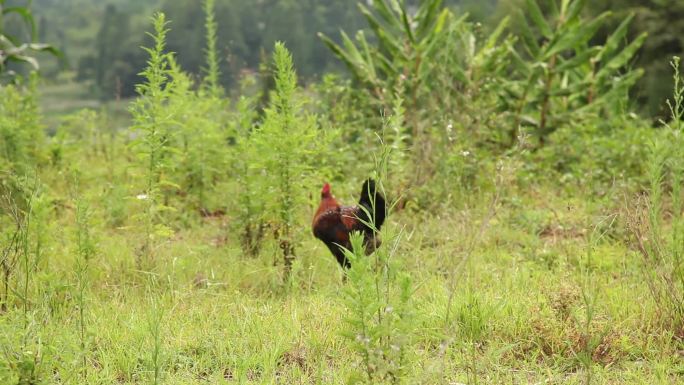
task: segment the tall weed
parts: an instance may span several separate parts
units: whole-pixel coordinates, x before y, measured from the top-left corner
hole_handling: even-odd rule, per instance
[[[164,224],[162,214],[168,208],[166,199],[163,195],[163,188],[170,183],[167,178],[171,151],[170,143],[172,132],[169,127],[173,122],[175,112],[168,107],[171,89],[170,67],[171,55],[165,52],[165,43],[168,23],[163,13],[158,13],[153,17],[154,34],[151,34],[155,45],[151,48],[144,48],[149,55],[148,66],[142,73],[146,81],[136,87],[140,97],[133,102],[131,109],[134,121],[133,129],[141,136],[135,143],[135,148],[145,164],[146,162],[143,192],[137,195],[143,206],[142,214],[138,216],[142,224],[143,241],[138,254],[138,267],[151,263],[158,240],[169,236],[172,230]]]
[[[284,277],[288,279],[296,254],[296,246],[299,241],[301,228],[296,226],[299,212],[305,207],[302,199],[312,167],[310,160],[315,151],[317,135],[314,116],[303,115],[300,97],[297,93],[297,78],[293,66],[292,56],[282,43],[276,43],[274,52],[275,80],[275,89],[271,96],[271,102],[266,110],[263,123],[255,130],[253,141],[259,155],[258,163],[265,175],[269,176],[265,181],[266,208],[269,218],[273,224],[273,231],[282,253],[284,268]]]
[[[671,63],[674,70],[674,100],[669,102],[673,121],[664,124],[665,128],[662,137],[654,141],[648,161],[648,175],[650,183],[647,196],[638,198],[634,208],[629,211],[628,224],[632,232],[634,244],[641,256],[641,267],[652,296],[662,314],[660,318],[663,326],[671,330],[680,341],[684,338],[684,208],[681,185],[684,180],[684,141],[681,129],[681,118],[684,114],[684,88],[681,81],[679,58],[675,58]]]

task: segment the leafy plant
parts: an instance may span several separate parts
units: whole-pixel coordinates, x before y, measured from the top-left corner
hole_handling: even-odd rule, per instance
[[[635,246],[642,257],[642,269],[651,294],[662,314],[663,326],[667,327],[679,336],[684,329],[684,206],[681,186],[684,179],[684,154],[682,150],[683,143],[680,119],[684,114],[684,88],[681,81],[679,58],[675,58],[671,63],[674,70],[674,100],[668,103],[672,116],[672,123],[665,124],[665,130],[662,137],[655,140],[650,149],[650,156],[648,160],[648,175],[650,183],[648,187],[648,196],[637,200],[636,207],[629,212],[628,223],[632,233]]]
[[[155,45],[151,48],[144,48],[149,55],[148,67],[142,72],[142,76],[146,79],[145,83],[138,85],[137,90],[140,96],[131,106],[131,111],[135,123],[133,128],[141,133],[141,137],[135,144],[141,158],[146,163],[144,192],[136,196],[143,202],[144,211],[141,217],[143,224],[144,238],[140,253],[150,261],[153,254],[157,237],[167,237],[172,231],[162,223],[160,213],[167,209],[166,200],[162,195],[162,188],[170,183],[166,178],[165,170],[169,167],[171,149],[170,141],[172,133],[169,127],[173,122],[175,111],[168,106],[172,88],[171,72],[170,67],[172,58],[171,54],[165,52],[165,43],[168,24],[163,13],[157,13],[153,18],[154,34],[151,34]]]
[[[420,120],[425,104],[424,97],[430,95],[427,91],[434,78],[434,65],[440,42],[439,36],[443,34],[453,17],[449,10],[441,7],[442,0],[432,0],[422,1],[415,14],[411,17],[406,3],[388,0],[374,0],[369,7],[359,2],[358,7],[366,19],[374,35],[372,46],[364,31],[357,32],[355,43],[346,33],[342,32],[342,46],[338,45],[330,38],[321,34],[321,39],[346,65],[356,80],[373,98],[369,111],[373,111],[373,115],[379,110],[390,109],[396,90],[401,90],[400,97],[407,111],[406,116],[410,118],[411,138],[416,144],[417,159],[422,159],[421,145],[425,126]]]
[[[220,72],[217,48],[217,32],[218,26],[215,17],[214,9],[215,7],[215,0],[205,0],[203,4],[205,15],[206,41],[207,46],[205,51],[206,57],[206,64],[204,81],[203,85],[207,91],[209,95],[215,98],[222,96],[223,90],[220,84]]]
[[[476,135],[482,141],[492,141],[491,135],[497,135],[501,127],[495,119],[498,114],[495,94],[505,78],[513,39],[504,35],[510,19],[504,18],[488,36],[483,38],[481,28],[468,20],[468,14],[458,17],[439,0],[422,1],[413,13],[408,3],[388,0],[374,0],[368,5],[358,4],[374,36],[370,40],[362,30],[356,36],[355,41],[342,32],[342,45],[335,44],[328,36],[320,35],[324,42],[348,67],[356,81],[369,96],[366,119],[373,119],[379,109],[382,113],[396,108],[399,102],[403,110],[400,135],[413,158],[410,164],[411,186],[421,186],[439,167],[438,159],[449,157],[454,150],[453,134],[447,132],[435,122],[458,119],[458,129],[464,129],[464,137]]]
[[[22,176],[30,173],[45,160],[45,149],[43,145],[45,138],[41,121],[41,114],[39,113],[36,87],[38,78],[32,76],[27,88],[11,85],[0,88],[0,165],[2,169],[11,171],[15,175]]]
[[[11,71],[8,72],[8,64],[15,62],[28,64],[35,70],[39,70],[39,65],[38,60],[30,53],[35,52],[48,52],[55,56],[61,56],[60,51],[48,44],[35,42],[37,35],[37,28],[30,7],[30,1],[28,1],[29,6],[5,6],[7,0],[0,0],[0,81],[3,76],[9,76],[10,79],[14,77],[15,73]],[[21,18],[30,33],[30,42],[24,42],[17,36],[8,32],[5,28],[4,20],[13,14]]]
[[[265,111],[263,124],[254,131],[254,142],[260,156],[258,164],[266,170],[271,177],[266,185],[268,199],[266,209],[270,218],[273,222],[275,237],[282,251],[285,277],[288,278],[296,253],[295,249],[298,241],[297,215],[303,206],[301,198],[304,194],[307,178],[313,166],[309,161],[316,143],[315,117],[303,115],[301,111],[301,104],[297,95],[297,82],[291,55],[282,43],[278,42],[275,46],[274,55],[275,75],[275,86],[269,107]]]
[[[371,258],[365,256],[362,237],[357,234],[352,234],[351,241],[353,250],[346,250],[345,254],[352,264],[347,273],[348,281],[344,299],[350,311],[350,315],[346,318],[347,328],[344,333],[354,350],[360,356],[362,374],[350,379],[352,383],[363,381],[370,384],[381,383],[401,383],[406,374],[412,330],[412,307],[411,302],[412,288],[410,276],[400,271],[394,260],[402,234],[401,231],[373,254]]]
[[[238,189],[237,203],[235,208],[236,218],[234,230],[239,234],[240,243],[243,251],[246,255],[257,256],[261,248],[267,230],[266,217],[264,212],[267,199],[263,194],[258,194],[264,187],[263,175],[259,171],[260,154],[256,146],[254,134],[257,113],[255,107],[260,94],[252,96],[243,96],[237,101],[235,114],[230,130],[233,134],[235,145],[233,156],[231,160],[232,168],[235,172],[236,177],[235,183]]]
[[[627,45],[623,45],[633,14],[626,18],[601,46],[591,41],[612,13],[606,12],[590,20],[582,19],[581,12],[586,2],[582,0],[572,0],[562,1],[559,8],[557,0],[544,0],[549,15],[544,15],[539,0],[527,0],[525,11],[520,20],[522,50],[511,49],[513,75],[500,95],[501,109],[512,114],[513,126],[510,131],[510,142],[516,141],[521,126],[528,126],[540,145],[544,145],[549,135],[563,125],[571,121],[576,122],[588,116],[609,116],[623,112],[627,92],[643,74],[643,70],[629,70],[629,63],[646,39],[647,34],[643,33]]]
[[[82,198],[77,200],[76,205],[76,237],[77,255],[75,272],[77,284],[76,285],[76,301],[78,305],[78,320],[79,334],[82,362],[81,373],[84,380],[87,376],[88,370],[88,345],[87,330],[88,326],[87,321],[87,297],[89,285],[88,277],[91,261],[96,251],[96,246],[91,231],[91,209],[87,202]]]

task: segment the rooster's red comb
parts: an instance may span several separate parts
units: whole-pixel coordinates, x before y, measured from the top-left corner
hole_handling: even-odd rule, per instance
[[[329,194],[330,192],[330,185],[329,183],[325,183],[322,189],[321,193],[324,194]]]

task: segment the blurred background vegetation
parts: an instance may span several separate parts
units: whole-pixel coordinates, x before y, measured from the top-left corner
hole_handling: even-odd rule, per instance
[[[57,46],[65,54],[61,60],[44,60],[42,73],[49,80],[72,78],[82,84],[77,93],[85,100],[95,97],[102,101],[134,96],[134,85],[140,81],[138,73],[145,64],[145,52],[139,48],[147,44],[144,31],[153,10],[162,9],[172,21],[168,42],[169,50],[176,52],[182,69],[192,74],[199,75],[203,61],[203,12],[195,0],[34,0],[33,5],[40,41],[47,41]],[[283,40],[292,52],[302,83],[319,80],[324,72],[345,70],[317,36],[318,31],[337,40],[341,29],[353,36],[355,31],[368,28],[354,0],[337,1],[325,0],[259,0],[247,2],[239,0],[219,0],[216,5],[219,51],[222,70],[222,83],[229,89],[247,72],[259,72],[259,66],[276,40]],[[649,32],[649,37],[631,65],[645,70],[645,74],[632,90],[636,109],[645,117],[660,117],[667,114],[665,101],[671,89],[668,61],[662,59],[684,54],[684,2],[677,0],[598,0],[585,2],[584,16],[597,15],[606,10],[612,11],[609,19],[593,39],[602,42],[628,14],[635,13],[626,40],[632,40],[643,32]],[[492,30],[505,15],[518,15],[525,2],[520,0],[450,0],[443,2],[458,14],[469,13],[471,21],[480,22],[485,31]],[[6,29],[23,24],[8,17]],[[516,18],[511,27],[514,31],[520,19]],[[24,0],[14,0],[7,3],[23,4]]]

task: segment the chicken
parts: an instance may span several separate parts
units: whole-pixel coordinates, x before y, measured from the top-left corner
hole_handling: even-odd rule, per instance
[[[386,214],[386,205],[384,196],[378,191],[374,180],[368,179],[363,184],[358,206],[341,206],[331,193],[330,185],[326,182],[321,191],[321,202],[314,216],[312,226],[314,236],[324,242],[343,268],[350,268],[351,264],[344,254],[343,248],[351,250],[350,233],[354,231],[362,232],[366,256],[371,253],[381,244],[377,232],[384,222]],[[370,226],[371,222],[375,226]]]

